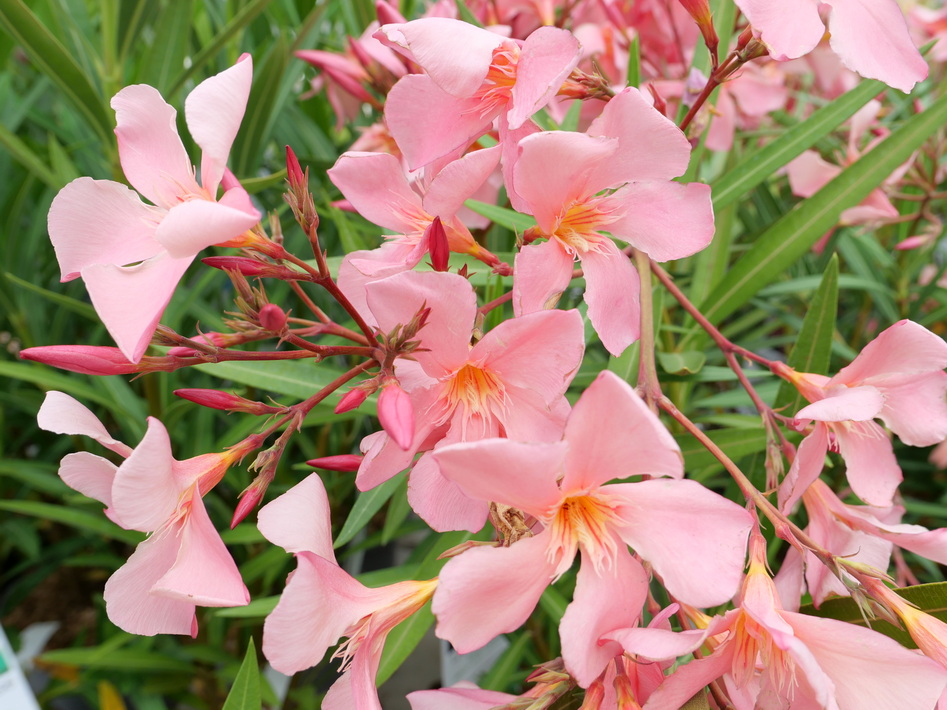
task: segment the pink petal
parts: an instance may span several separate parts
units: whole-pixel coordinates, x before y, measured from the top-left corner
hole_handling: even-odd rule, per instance
[[[745,509],[705,488],[695,481],[658,479],[636,483],[614,484],[601,489],[625,498],[620,513],[625,526],[617,530],[622,539],[653,565],[671,594],[686,603],[701,607],[715,606],[728,600],[737,592],[746,558],[746,540],[753,523],[751,516]]]
[[[253,63],[249,54],[242,54],[235,65],[201,82],[188,96],[185,102],[185,113],[188,129],[195,141],[202,148],[201,179],[203,188],[214,199],[228,160],[231,147],[241,124],[249,97],[252,81]]]
[[[467,146],[488,130],[496,114],[480,115],[480,100],[455,96],[440,89],[430,76],[414,74],[402,77],[389,92],[385,106],[385,120],[391,134],[404,155],[410,169],[415,170],[457,149]]]
[[[59,476],[69,487],[87,496],[103,503],[108,509],[111,505],[111,490],[117,466],[106,459],[86,452],[80,452],[67,455],[60,461]]]
[[[648,660],[657,661],[676,658],[691,653],[702,645],[707,636],[706,630],[694,630],[675,632],[660,628],[649,627],[645,628],[624,628],[607,633],[604,637],[620,644],[626,653]]]
[[[490,439],[467,443],[460,443],[436,449],[433,454],[443,476],[459,485],[468,496],[482,501],[493,501],[521,509],[538,517],[543,517],[547,510],[557,505],[563,497],[556,482],[561,473],[566,449],[565,442],[545,444],[515,442],[507,439]]]
[[[179,195],[191,192],[196,188],[192,164],[183,146],[176,127],[176,111],[164,101],[159,92],[151,86],[141,84],[125,87],[112,98],[111,107],[116,111],[117,125],[115,130],[122,168],[129,183],[141,194],[158,206],[167,208],[173,205]]]
[[[620,202],[624,208],[621,217],[608,227],[608,231],[615,237],[646,253],[656,261],[661,262],[690,256],[706,247],[712,239],[715,228],[709,186],[697,183],[682,184],[673,182],[647,181],[632,183],[624,190],[615,193],[613,199]]]
[[[440,217],[445,220],[454,216],[463,206],[464,201],[472,196],[494,172],[498,166],[502,147],[498,145],[491,148],[475,150],[456,160],[449,163],[439,171],[432,181],[423,199],[423,205],[426,212],[431,215]]]
[[[403,54],[416,61],[443,91],[459,97],[469,97],[480,87],[492,62],[493,51],[504,39],[499,35],[458,20],[443,18],[423,18],[403,24],[383,26],[375,35],[378,40],[396,50],[401,49]],[[464,51],[457,51],[461,46]]]
[[[423,216],[420,196],[410,188],[399,159],[392,155],[381,153],[345,152],[327,174],[359,214],[375,224],[400,234],[408,234],[417,231],[417,219]]]
[[[802,421],[813,420],[828,422],[857,421],[866,421],[878,416],[884,404],[885,398],[877,388],[869,386],[853,387],[845,387],[831,388],[827,390],[825,398],[812,403],[797,412],[794,419]]]
[[[819,618],[783,611],[783,616],[791,625],[796,635],[814,656],[819,666],[832,680],[835,686],[835,697],[840,708],[858,708],[869,707],[880,710],[901,710],[905,708],[933,708],[947,683],[947,671],[931,660],[905,648],[894,640],[872,630],[832,619]]]
[[[459,486],[442,475],[436,462],[432,455],[428,452],[413,467],[409,476],[407,497],[412,509],[430,526],[437,532],[444,532],[454,530],[464,530],[476,532],[482,529],[487,520],[489,509],[488,504],[482,500],[476,500],[466,495]]]
[[[297,555],[298,566],[290,576],[279,602],[264,624],[263,653],[274,668],[284,674],[291,675],[319,663],[328,648],[336,644],[351,626],[373,610],[374,606],[364,599],[367,589],[334,563],[306,552]]]
[[[259,222],[260,216],[256,210],[247,213],[221,203],[198,199],[194,199],[172,207],[159,225],[155,233],[155,239],[165,247],[172,258],[192,258],[200,251],[209,246],[222,243],[240,236]]]
[[[122,265],[141,261],[162,252],[162,246],[154,240],[154,230],[165,212],[144,204],[133,191],[118,183],[82,177],[67,184],[53,200],[48,215],[48,230],[60,265],[63,281],[77,278],[83,268],[92,264],[103,263]]]
[[[565,396],[561,396],[548,403],[536,391],[507,385],[506,390],[509,400],[506,412],[501,419],[503,427],[503,436],[517,441],[542,443],[559,441],[562,437],[564,426],[571,409]]]
[[[830,46],[846,66],[865,77],[879,80],[906,93],[910,92],[917,82],[927,78],[928,66],[912,42],[904,16],[895,0],[831,0],[828,24],[830,32]],[[867,44],[864,38],[872,38]]]
[[[546,541],[543,536],[522,538],[509,547],[490,548],[486,547],[473,548],[450,560],[442,570],[434,596],[432,609],[437,618],[436,635],[449,641],[459,653],[467,653],[483,646],[499,634],[513,631],[525,622],[546,587],[554,576],[554,566],[546,557]]]
[[[650,696],[644,706],[644,710],[680,710],[695,694],[714,680],[729,672],[732,666],[735,643],[721,645],[711,654],[700,659],[693,660],[676,669]]]
[[[843,171],[840,167],[829,163],[821,158],[816,151],[807,150],[787,164],[786,169],[791,190],[794,195],[805,198],[811,197]]]
[[[260,509],[257,518],[257,526],[266,539],[292,553],[306,551],[335,562],[332,540],[329,505],[324,486],[318,474],[311,474],[283,494]]]
[[[529,35],[524,42],[516,68],[516,80],[511,91],[512,106],[507,115],[509,127],[514,130],[518,128],[535,113],[548,103],[577,64],[580,57],[579,43],[570,31],[547,26],[539,28]]]
[[[855,360],[831,379],[831,384],[869,384],[880,387],[884,384],[884,378],[912,373],[918,373],[942,370],[947,366],[947,343],[940,337],[913,321],[902,320],[889,327],[863,348]]]
[[[424,326],[418,334],[423,347],[430,351],[416,353],[415,357],[429,375],[438,378],[457,369],[466,362],[473,323],[476,315],[476,296],[467,280],[455,274],[435,272],[404,272],[366,285],[366,298],[380,330],[387,333],[397,325],[408,323],[422,308],[429,307],[430,313]]]
[[[478,688],[452,687],[433,690],[423,690],[411,692],[406,696],[412,710],[491,710],[495,707],[510,703],[517,700],[517,696],[495,691],[485,690]]]
[[[531,208],[516,191],[513,176],[514,169],[519,153],[519,142],[525,137],[541,132],[541,128],[532,121],[527,121],[519,128],[514,131],[509,129],[502,115],[499,124],[499,135],[502,154],[501,161],[502,176],[512,208],[518,212],[529,213]]]
[[[503,383],[534,391],[547,405],[564,394],[582,359],[584,351],[584,328],[581,316],[576,310],[564,311],[552,310],[533,313],[504,321],[485,335],[470,351],[469,361],[481,364],[498,375]],[[537,368],[537,362],[543,363]]]
[[[151,593],[153,586],[170,568],[174,563],[180,547],[178,537],[179,527],[171,526],[161,529],[139,545],[127,562],[106,581],[104,592],[107,614],[113,623],[129,633],[150,636],[161,633],[169,633],[196,636],[197,628],[195,604],[174,598]]]
[[[620,355],[626,347],[638,339],[640,331],[640,308],[639,304],[640,282],[638,272],[627,257],[611,240],[605,239],[600,243],[600,251],[589,251],[582,255],[581,262],[586,281],[586,289],[584,299],[588,306],[588,317],[606,349],[615,356]]]
[[[563,658],[566,668],[582,688],[587,688],[603,672],[610,661],[624,652],[617,641],[602,639],[605,635],[617,629],[634,626],[639,618],[648,594],[649,578],[639,562],[623,550],[613,559],[611,568],[596,571],[591,563],[584,560],[579,570],[573,600],[568,606],[559,626]]]
[[[163,253],[132,266],[120,267],[109,264],[97,264],[86,267],[81,274],[96,311],[123,354],[133,363],[138,363],[149,345],[151,338],[179,280],[191,262],[193,258],[175,259]]]
[[[905,443],[912,446],[927,446],[935,444],[947,438],[947,373],[937,371],[924,374],[915,374],[886,378],[883,385],[884,404],[878,417]]]
[[[235,563],[209,518],[197,487],[194,487],[190,502],[190,510],[179,533],[179,549],[173,566],[153,586],[151,593],[203,606],[220,607],[243,606],[250,602],[250,597]]]
[[[513,169],[513,182],[516,193],[529,207],[543,233],[549,234],[555,231],[557,221],[574,202],[583,201],[609,184],[590,184],[601,162],[609,160],[619,147],[616,139],[590,137],[581,133],[555,131],[532,134],[522,139],[519,144],[519,154]]]
[[[692,150],[689,141],[673,122],[656,110],[635,87],[627,87],[608,101],[599,117],[594,120],[587,130],[588,135],[619,139],[619,148],[610,160],[603,162],[599,169],[599,179],[602,184],[616,185],[628,181],[655,180],[669,180],[686,172]]]
[[[182,488],[174,475],[169,434],[163,424],[153,417],[148,417],[148,430],[143,439],[117,471],[112,491],[113,509],[125,527],[146,532],[157,530],[168,521],[179,507]]]
[[[584,392],[574,407],[566,425],[564,437],[569,446],[566,456],[566,472],[561,484],[563,491],[590,490],[612,479],[643,475],[683,478],[683,458],[676,442],[654,413],[650,411],[631,386],[612,372],[602,371]]]
[[[817,0],[800,0],[792,4],[768,0],[736,0],[736,4],[741,9],[755,29],[761,31],[761,39],[770,49],[771,56],[779,62],[800,57],[812,51],[821,40],[826,30],[819,15]]]
[[[796,455],[787,474],[780,485],[778,493],[779,509],[784,512],[789,512],[794,505],[798,501],[808,488],[820,475],[825,463],[825,458],[829,445],[829,430],[827,425],[818,422],[811,433],[800,443]]]
[[[44,430],[59,434],[89,436],[110,450],[124,457],[131,453],[131,448],[117,440],[113,439],[97,417],[86,407],[69,395],[56,391],[48,391],[37,415],[37,424]]]
[[[901,470],[893,453],[891,442],[882,428],[873,422],[862,422],[833,427],[840,453],[846,464],[846,475],[854,493],[866,503],[882,507],[891,505],[893,497],[903,477]]]
[[[525,246],[521,248],[514,261],[513,307],[516,317],[553,307],[571,280],[575,260],[555,239],[544,242]]]

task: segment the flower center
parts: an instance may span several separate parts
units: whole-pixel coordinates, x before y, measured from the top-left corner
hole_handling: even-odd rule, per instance
[[[491,63],[484,81],[471,98],[477,100],[477,108],[473,109],[483,118],[499,113],[510,101],[512,88],[516,81],[516,72],[520,51],[517,45],[512,43],[502,45],[494,49]]]
[[[795,675],[796,669],[795,663],[789,654],[775,644],[772,634],[755,620],[747,612],[741,612],[733,628],[733,637],[737,647],[734,654],[731,672],[735,681],[739,687],[744,687],[753,677],[757,668],[761,668],[768,677],[773,688],[779,696],[791,699],[796,681]]]
[[[457,406],[463,405],[468,416],[474,415],[485,416],[502,414],[506,409],[507,398],[504,385],[497,375],[487,369],[468,363],[453,373],[447,383],[446,396],[451,413]]]
[[[584,561],[589,559],[597,571],[610,567],[618,551],[618,543],[613,529],[619,524],[619,517],[610,498],[600,492],[589,494],[567,497],[560,504],[548,526],[551,538],[547,553],[551,561],[558,561],[557,575],[564,573],[571,565],[577,551],[581,547]]]
[[[611,193],[607,193],[572,203],[558,219],[552,233],[546,236],[556,240],[572,257],[579,257],[588,252],[602,252],[602,245],[610,239],[597,231],[604,228],[617,219],[614,213],[614,202],[605,200]]]

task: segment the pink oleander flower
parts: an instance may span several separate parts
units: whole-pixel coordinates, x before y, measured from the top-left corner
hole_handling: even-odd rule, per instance
[[[425,18],[402,24],[384,25],[374,36],[422,67],[426,73],[402,77],[389,93],[385,107],[385,118],[391,132],[413,170],[468,145],[489,130],[494,120],[498,118],[502,142],[505,131],[517,129],[552,99],[579,59],[579,43],[568,31],[553,27],[542,27],[520,42],[457,20],[441,18]]]
[[[929,530],[923,526],[899,523],[905,510],[900,506],[881,508],[845,504],[822,480],[815,480],[802,496],[809,522],[806,531],[810,537],[834,555],[871,567],[883,573],[888,569],[892,548],[898,546],[940,564],[947,564],[947,528]],[[850,593],[844,584],[808,551],[805,555],[805,584],[815,604],[819,605],[830,594],[846,596]],[[787,562],[780,568],[780,577],[787,568],[791,580],[780,580],[780,588],[801,589],[803,566],[793,559],[800,554],[794,547],[787,554]],[[784,605],[789,600],[783,595]],[[798,598],[791,601],[797,605]]]
[[[415,417],[414,437],[406,450],[384,430],[364,438],[360,448],[365,455],[355,480],[360,490],[371,489],[410,466],[416,454],[450,443],[503,435],[522,440],[552,441],[558,439],[569,407],[564,395],[584,353],[583,323],[577,311],[547,311],[505,321],[471,345],[477,313],[476,295],[467,280],[455,274],[435,272],[405,272],[369,284],[366,289],[367,303],[380,331],[387,332],[411,319],[421,308],[430,308],[426,323],[417,334],[420,345],[410,360],[398,359],[395,373],[411,400]],[[408,499],[415,511],[436,530],[466,529],[477,532],[487,520],[488,503],[468,497],[454,484],[442,477],[433,458],[426,453],[414,464],[409,478]]]
[[[535,215],[537,226],[526,233],[526,240],[545,238],[546,242],[524,246],[515,259],[513,301],[516,315],[534,312],[552,305],[570,282],[575,260],[580,261],[586,281],[585,297],[589,318],[607,349],[616,356],[639,337],[639,278],[636,270],[611,237],[618,238],[660,262],[685,257],[703,249],[712,239],[714,228],[709,186],[698,184],[682,184],[671,181],[685,171],[690,157],[690,145],[681,131],[657,111],[632,87],[616,95],[584,134],[561,131],[536,133],[520,140],[510,193],[515,209]]]
[[[265,656],[276,670],[289,675],[318,664],[328,649],[344,637],[348,638],[336,651],[334,658],[342,658],[341,675],[322,701],[322,710],[381,710],[375,686],[375,678],[387,634],[399,623],[412,615],[427,603],[437,584],[437,579],[401,582],[378,588],[365,587],[338,566],[333,550],[328,498],[318,474],[312,474],[259,511],[258,528],[268,540],[294,554],[298,568],[290,575],[279,602],[264,624],[263,649]]]
[[[800,0],[790,3],[779,0],[736,0],[737,6],[742,10],[768,47],[773,58],[779,61],[798,58],[812,51],[820,42],[827,28],[830,34],[830,46],[847,67],[865,77],[879,80],[906,93],[927,76],[928,67],[911,40],[906,22],[896,0]],[[820,10],[826,7],[827,22],[823,21]]]
[[[787,511],[820,474],[828,450],[839,451],[846,464],[846,475],[854,493],[865,502],[878,507],[890,506],[902,476],[887,434],[873,419],[879,419],[906,444],[913,446],[930,446],[947,437],[947,372],[947,343],[924,327],[909,320],[902,320],[885,330],[866,346],[853,362],[833,377],[797,372],[781,364],[773,371],[793,383],[810,404],[795,414],[795,421],[800,427],[813,423],[812,430],[801,443],[796,456],[779,490],[780,507]]]
[[[785,610],[778,599],[775,585],[767,573],[765,540],[755,533],[751,542],[751,564],[743,584],[739,606],[722,617],[715,617],[707,630],[710,652],[681,666],[670,675],[644,705],[644,710],[678,710],[688,699],[714,679],[723,678],[736,708],[820,708],[838,710],[905,710],[933,710],[947,682],[947,672],[935,662],[901,646],[896,641],[870,629],[837,620],[804,615]]]
[[[105,515],[122,528],[152,533],[107,581],[104,594],[109,620],[127,632],[143,635],[170,633],[197,636],[196,606],[222,607],[243,606],[249,602],[249,595],[236,566],[206,512],[201,498],[219,482],[228,468],[251,450],[251,441],[219,454],[206,454],[178,462],[172,457],[168,432],[159,420],[149,417],[146,435],[134,450],[111,437],[93,413],[70,396],[57,392],[49,392],[37,416],[40,427],[53,433],[89,436],[126,460],[119,467],[101,457],[85,452],[69,454],[62,460],[59,475],[70,487],[106,505]]]
[[[440,218],[450,251],[471,255],[492,267],[499,264],[498,258],[477,243],[458,215],[465,201],[482,186],[496,169],[500,158],[500,147],[478,150],[443,165],[431,165],[412,181],[406,176],[400,161],[390,154],[346,152],[327,173],[329,177],[356,211],[370,221],[392,232],[381,247],[374,250],[352,252],[345,257],[339,273],[339,285],[356,306],[364,305],[363,289],[368,282],[413,268],[432,251],[431,231],[435,218]]]
[[[524,443],[501,438],[447,446],[433,452],[442,474],[472,498],[515,508],[531,521],[534,534],[521,537],[505,547],[478,547],[465,551],[445,564],[433,602],[438,634],[462,653],[477,649],[499,634],[514,630],[526,620],[546,586],[570,568],[580,550],[582,558],[575,594],[561,622],[562,655],[567,669],[582,687],[588,687],[622,649],[617,642],[603,639],[610,632],[635,626],[647,595],[648,575],[629,546],[649,565],[673,597],[699,606],[723,604],[737,591],[745,559],[745,543],[753,520],[747,511],[693,481],[683,480],[682,456],[674,439],[628,384],[606,370],[588,387],[570,414],[561,440],[554,443]],[[671,478],[628,482],[606,483],[641,475]]]
[[[111,105],[116,112],[119,156],[127,181],[152,204],[143,203],[137,194],[120,183],[83,177],[72,181],[58,193],[49,210],[48,229],[65,282],[82,276],[97,314],[127,358],[138,363],[178,282],[199,251],[212,244],[242,246],[253,236],[244,234],[261,219],[246,192],[226,169],[227,159],[246,107],[252,76],[252,59],[244,54],[236,65],[197,85],[185,102],[186,121],[193,139],[203,148],[200,185],[175,127],[176,112],[152,86],[140,85],[127,86],[112,98]],[[226,189],[218,201],[217,193],[221,184]]]

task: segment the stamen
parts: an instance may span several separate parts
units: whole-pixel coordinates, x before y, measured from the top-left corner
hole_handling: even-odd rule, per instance
[[[563,500],[549,525],[551,540],[547,551],[548,559],[558,565],[556,574],[560,575],[570,567],[578,548],[582,550],[584,560],[589,560],[598,572],[611,566],[618,552],[618,545],[614,531],[619,522],[615,507],[606,495],[595,493],[570,497]]]

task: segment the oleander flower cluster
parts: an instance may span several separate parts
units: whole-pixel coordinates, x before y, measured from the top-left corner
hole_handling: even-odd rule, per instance
[[[244,606],[251,597],[202,500],[231,468],[253,452],[254,480],[234,504],[234,526],[254,511],[260,534],[296,560],[263,630],[263,652],[272,667],[288,676],[337,658],[339,675],[321,702],[329,710],[379,710],[376,679],[391,631],[431,606],[436,636],[464,655],[527,626],[548,588],[567,600],[555,627],[556,650],[521,696],[467,686],[411,693],[413,708],[541,708],[573,692],[587,708],[677,709],[710,686],[716,708],[936,708],[947,686],[947,635],[931,616],[892,600],[884,577],[902,550],[947,565],[947,531],[902,522],[901,472],[893,442],[924,448],[947,439],[947,341],[913,320],[883,327],[835,376],[798,371],[770,353],[749,355],[807,400],[797,412],[756,404],[778,449],[766,490],[758,490],[698,424],[681,414],[654,372],[654,274],[711,246],[716,232],[711,189],[692,165],[707,150],[729,150],[734,131],[759,126],[789,102],[790,63],[816,50],[835,53],[823,72],[875,78],[907,93],[928,73],[895,0],[787,4],[776,0],[736,0],[746,19],[730,55],[706,77],[689,71],[698,43],[731,42],[703,2],[467,2],[481,26],[460,20],[452,3],[433,3],[424,17],[410,21],[379,0],[378,20],[340,54],[309,49],[298,56],[321,71],[313,88],[328,91],[340,128],[370,107],[377,118],[327,172],[337,206],[376,226],[379,247],[349,252],[334,268],[326,259],[308,173],[288,150],[286,202],[313,247],[313,259],[300,258],[268,235],[263,212],[226,165],[249,98],[253,64],[249,56],[196,86],[185,103],[186,126],[201,151],[200,180],[177,132],[175,112],[151,86],[128,86],[113,97],[120,162],[128,184],[79,177],[52,202],[47,223],[64,281],[80,277],[117,348],[65,345],[28,348],[23,357],[86,374],[144,374],[230,360],[337,359],[347,372],[295,405],[256,401],[217,390],[180,390],[180,396],[209,408],[265,417],[256,432],[226,449],[179,461],[173,458],[174,437],[157,418],[134,448],[113,439],[90,411],[67,394],[50,392],[38,416],[43,430],[92,438],[121,462],[83,451],[64,457],[59,474],[70,487],[101,502],[113,523],[148,535],[104,586],[108,618],[130,634],[199,634],[197,607]],[[466,533],[430,575],[369,587],[338,563],[330,480],[351,476],[365,494],[403,475],[410,513],[437,533]],[[287,446],[313,408],[331,399],[340,415],[375,398],[378,425],[350,450],[329,452],[310,463],[323,472],[281,479],[282,494],[267,495]],[[232,279],[236,299],[228,333],[179,334],[158,323],[179,282],[199,253],[211,247],[241,249],[204,259]],[[804,601],[819,604],[834,594],[885,608],[915,635],[920,652],[861,625],[799,613]],[[337,323],[319,306],[307,317],[267,299],[269,278],[320,294],[347,316]],[[843,170],[812,152],[788,166],[792,192],[809,198]],[[885,194],[910,177],[907,163],[841,221],[873,225],[901,214]],[[733,477],[733,485],[708,485],[687,468],[684,450],[704,445]],[[845,161],[854,162],[874,146],[859,143],[882,109],[876,102],[854,120]],[[516,225],[514,242],[489,250],[484,236],[493,218]],[[629,53],[636,55],[640,85],[627,86]],[[721,90],[711,111],[692,89]],[[487,300],[483,284],[499,284],[499,295]],[[667,289],[686,309],[692,306],[676,287]],[[730,342],[707,321],[717,344]],[[782,539],[777,558],[766,549]]]

